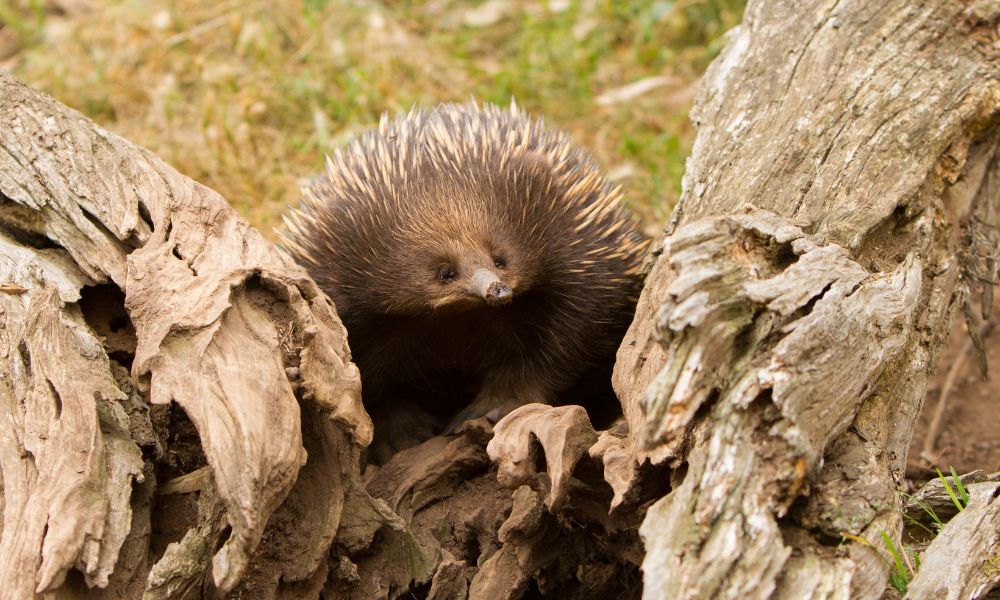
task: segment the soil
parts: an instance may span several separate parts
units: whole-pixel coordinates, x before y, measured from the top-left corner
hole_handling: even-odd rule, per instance
[[[991,473],[1000,471],[1000,333],[994,328],[983,339],[989,366],[988,378],[984,380],[980,371],[976,350],[967,341],[969,337],[963,316],[958,314],[947,345],[939,360],[936,370],[928,387],[928,392],[911,444],[907,474],[910,481],[921,482],[936,476],[934,466],[946,473],[953,467],[959,475],[976,469]],[[942,391],[948,372],[961,360],[938,430],[933,449],[934,456],[926,457],[922,455],[930,423],[941,398]],[[1000,323],[1000,303],[994,303],[991,318],[994,323]]]

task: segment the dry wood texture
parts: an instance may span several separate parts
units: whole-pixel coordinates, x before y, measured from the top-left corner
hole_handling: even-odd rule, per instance
[[[640,455],[684,469],[683,481],[649,510],[643,525],[647,597],[880,597],[886,578],[880,533],[900,531],[899,502],[894,490],[903,472],[913,421],[920,409],[928,375],[955,307],[969,305],[969,294],[996,277],[995,231],[1000,169],[996,155],[1000,83],[997,38],[998,2],[833,2],[750,2],[743,23],[707,74],[692,116],[699,133],[684,179],[684,193],[616,367],[616,382]]]
[[[10,597],[194,598],[230,592],[236,597],[514,599],[529,595],[559,598],[879,598],[888,576],[880,533],[899,533],[902,507],[896,492],[929,373],[956,308],[972,319],[974,295],[988,308],[997,271],[996,205],[1000,191],[1000,1],[751,1],[744,22],[708,72],[692,115],[699,131],[675,221],[657,247],[636,317],[619,353],[614,379],[626,418],[607,431],[595,431],[581,407],[522,406],[493,427],[483,419],[403,452],[361,476],[361,453],[373,434],[336,310],[308,277],[237,217],[218,195],[179,175],[155,157],[0,73],[0,448],[3,497],[0,537],[0,584]],[[928,549],[927,563],[946,561],[955,538],[976,542],[948,577],[916,579],[908,597],[979,598],[996,580],[997,485],[975,483],[975,502],[956,518],[955,535]]]
[[[61,589],[71,568],[82,573],[85,586],[106,587],[110,598],[134,588],[132,578],[146,579],[150,526],[150,494],[156,487],[156,462],[169,447],[172,432],[154,424],[149,406],[178,403],[195,426],[211,474],[218,510],[206,510],[202,524],[212,535],[192,536],[166,553],[155,568],[147,590],[154,597],[177,597],[178,590],[201,588],[205,560],[211,559],[211,585],[225,592],[235,587],[252,563],[266,563],[270,557],[255,553],[268,525],[281,527],[283,559],[268,585],[308,580],[322,567],[338,524],[347,482],[358,479],[358,455],[371,436],[371,423],[361,407],[358,373],[348,360],[346,335],[329,302],[308,277],[241,220],[218,195],[177,174],[155,157],[0,73],[0,270],[5,284],[19,287],[0,295],[0,396],[5,426],[1,440],[5,514],[0,549],[0,577],[6,597],[20,598]]]

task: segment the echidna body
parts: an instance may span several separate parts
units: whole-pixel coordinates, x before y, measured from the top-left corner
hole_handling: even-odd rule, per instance
[[[391,120],[383,117],[378,129],[365,134],[328,160],[327,173],[305,189],[301,206],[287,216],[283,244],[332,298],[347,330],[354,360],[361,372],[365,402],[376,421],[398,400],[417,397],[423,402],[471,394],[474,400],[458,419],[492,414],[495,418],[524,403],[552,401],[587,369],[614,352],[628,324],[638,289],[638,264],[645,243],[621,205],[620,190],[605,178],[595,161],[561,133],[550,130],[515,107],[444,104],[430,110],[415,110]]]

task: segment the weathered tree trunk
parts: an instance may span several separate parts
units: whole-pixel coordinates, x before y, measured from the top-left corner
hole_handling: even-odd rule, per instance
[[[982,284],[986,311],[997,266],[996,205],[1000,191],[1000,158],[996,154],[1000,117],[999,2],[850,2],[751,2],[722,55],[710,67],[691,115],[699,134],[684,179],[684,192],[616,366],[616,382],[639,455],[681,470],[671,493],[651,507],[643,523],[645,584],[648,598],[880,597],[887,578],[881,531],[897,537],[902,523],[897,489],[933,362],[957,306],[969,310],[970,294]],[[991,553],[984,547],[975,558],[981,566]]]
[[[4,423],[0,446],[4,498],[0,561],[0,585],[9,599],[61,591],[105,588],[104,597],[196,597],[210,567],[210,586],[226,592],[246,577],[273,588],[301,585],[318,589],[326,577],[328,548],[337,530],[347,491],[360,488],[358,456],[371,437],[371,423],[361,406],[358,372],[348,359],[346,335],[328,299],[305,274],[250,228],[217,194],[181,176],[150,153],[108,133],[80,115],[0,74],[0,348],[0,412]],[[212,477],[192,478],[200,491],[198,525],[153,564],[150,560],[151,505],[154,494],[170,493],[156,477],[164,452],[177,453],[175,422],[159,407],[177,403],[195,426]],[[275,539],[270,549],[279,558],[254,552],[267,530]],[[66,578],[72,568],[84,577],[80,578]]]
[[[896,492],[929,373],[956,307],[972,318],[970,295],[981,290],[985,307],[997,268],[996,203],[1000,192],[998,2],[836,2],[750,2],[744,22],[707,74],[692,116],[699,130],[676,217],[656,254],[633,324],[620,351],[614,379],[628,423],[597,433],[580,407],[523,406],[492,428],[483,420],[399,454],[379,470],[359,471],[372,426],[360,403],[359,383],[335,309],[311,280],[236,216],[218,195],[181,176],[150,154],[0,72],[0,395],[3,518],[0,531],[0,587],[9,597],[192,598],[233,591],[240,597],[339,597],[518,598],[529,592],[555,597],[737,598],[878,598],[887,578],[880,532],[899,535],[902,508]],[[980,597],[1000,576],[987,562],[996,551],[996,485],[981,484],[981,506],[962,516],[962,528],[983,534],[962,565],[961,598]],[[914,581],[911,597],[934,597],[942,583]]]

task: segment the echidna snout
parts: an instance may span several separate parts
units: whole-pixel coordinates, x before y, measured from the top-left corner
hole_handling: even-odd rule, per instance
[[[513,294],[509,285],[501,280],[496,274],[489,270],[484,268],[479,268],[473,274],[470,284],[469,292],[483,299],[491,306],[500,306],[509,303],[512,299]]]

